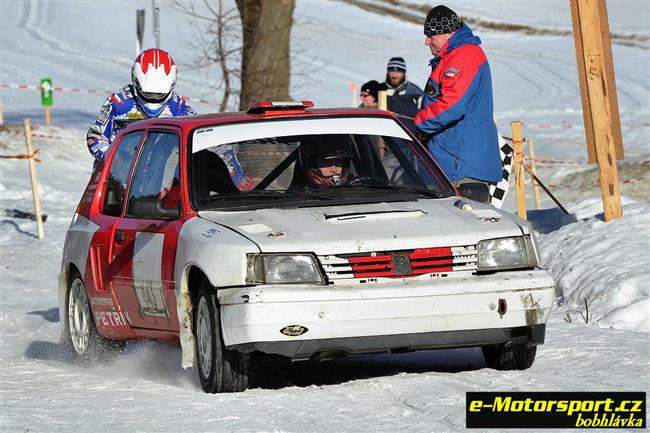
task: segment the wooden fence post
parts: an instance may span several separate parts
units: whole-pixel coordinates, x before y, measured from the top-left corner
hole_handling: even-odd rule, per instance
[[[516,197],[517,212],[518,216],[524,219],[527,219],[525,184],[525,175],[523,165],[523,141],[520,121],[514,121],[511,123],[512,129],[512,135],[515,159],[513,169],[515,173]]]
[[[536,166],[534,148],[533,140],[528,138],[527,142],[528,146],[528,151],[530,159],[530,168],[532,173],[536,176]],[[539,185],[535,179],[531,179],[533,187],[534,201],[536,209],[540,209],[541,205],[539,187]]]
[[[51,106],[46,106],[44,107],[45,113],[45,124],[47,127],[51,127],[52,122],[51,121]]]
[[[380,90],[378,93],[378,108],[381,110],[387,110],[387,92],[384,90]]]
[[[593,150],[598,167],[605,222],[622,217],[620,189],[616,160],[623,158],[623,151],[613,66],[611,54],[611,45],[607,15],[606,2],[601,0],[571,0],[571,6],[578,64],[578,71],[581,86],[586,135],[588,143],[593,139]]]
[[[25,141],[28,155],[32,155],[28,160],[33,196],[38,239],[41,240],[45,238],[44,232],[40,199],[35,164],[33,156],[31,127],[29,118],[24,118]]]

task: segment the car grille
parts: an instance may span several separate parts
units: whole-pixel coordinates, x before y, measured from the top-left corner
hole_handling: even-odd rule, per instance
[[[424,248],[411,250],[375,252],[368,253],[319,256],[319,260],[329,280],[353,279],[398,278],[413,277],[426,274],[437,275],[465,271],[476,272],[477,264],[477,254],[475,245],[467,246]]]

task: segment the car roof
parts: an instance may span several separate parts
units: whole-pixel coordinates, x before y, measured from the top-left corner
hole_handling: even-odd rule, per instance
[[[235,123],[275,119],[327,117],[389,117],[395,119],[395,116],[391,113],[383,110],[363,108],[330,108],[318,109],[308,108],[306,109],[284,110],[270,110],[266,113],[252,113],[243,111],[233,112],[202,114],[191,116],[185,116],[145,119],[133,123],[126,126],[124,131],[161,126],[174,126],[179,127],[186,131],[203,126],[230,123]]]

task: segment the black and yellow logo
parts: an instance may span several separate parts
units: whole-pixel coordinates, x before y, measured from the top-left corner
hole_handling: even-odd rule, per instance
[[[292,337],[299,336],[305,334],[308,330],[309,329],[301,325],[288,325],[281,329],[280,332],[284,335]]]

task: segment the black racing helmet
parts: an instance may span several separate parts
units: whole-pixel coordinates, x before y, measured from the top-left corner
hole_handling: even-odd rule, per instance
[[[300,146],[299,156],[301,165],[307,178],[311,183],[322,186],[335,186],[344,184],[347,179],[350,169],[351,163],[354,153],[354,146],[348,135],[337,134],[339,135],[324,135],[308,136],[304,138]],[[324,176],[319,167],[334,166],[339,166],[342,168],[340,176]]]

